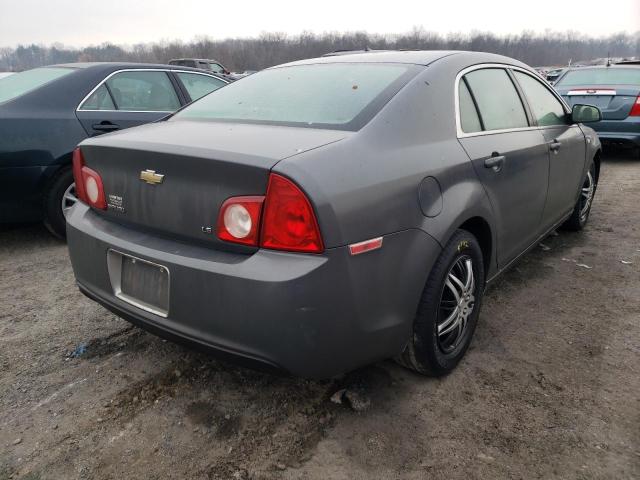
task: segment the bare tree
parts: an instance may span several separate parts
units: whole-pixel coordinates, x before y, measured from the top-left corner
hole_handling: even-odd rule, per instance
[[[439,49],[484,51],[502,54],[518,59],[535,66],[567,65],[570,60],[574,63],[612,57],[627,58],[640,56],[640,32],[633,34],[620,33],[606,37],[589,37],[573,31],[561,32],[548,31],[542,34],[526,31],[515,35],[499,36],[489,32],[451,33],[445,36],[426,30],[422,26],[417,26],[405,34],[384,35],[361,32],[329,32],[321,34],[306,32],[293,36],[278,32],[265,32],[255,38],[232,38],[217,40],[204,36],[198,37],[191,42],[167,41],[125,47],[110,43],[78,49],[66,48],[59,44],[47,46],[33,44],[0,49],[0,70],[19,71],[45,65],[83,61],[131,61],[147,63],[166,63],[172,58],[189,57],[217,59],[233,70],[259,69],[294,60],[319,56],[331,51],[358,49]]]

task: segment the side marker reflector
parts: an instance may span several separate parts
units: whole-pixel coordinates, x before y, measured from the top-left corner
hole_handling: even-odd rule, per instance
[[[378,237],[376,238],[357,243],[349,245],[349,251],[352,256],[361,254],[370,251],[382,248],[383,237]]]

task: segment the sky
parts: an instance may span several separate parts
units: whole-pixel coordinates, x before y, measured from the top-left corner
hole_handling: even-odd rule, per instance
[[[409,32],[415,26],[441,33],[481,30],[501,34],[517,33],[527,30],[543,33],[547,30],[560,31],[572,30],[589,36],[601,36],[619,32],[635,33],[640,30],[640,0],[464,0],[396,0],[383,2],[350,0],[120,0],[0,0],[0,47],[13,47],[19,44],[61,44],[74,47],[110,42],[122,45],[178,39],[186,41],[205,35],[215,39],[234,37],[254,37],[263,32],[281,32],[294,35],[304,31],[319,33],[330,31],[363,31],[386,34]]]

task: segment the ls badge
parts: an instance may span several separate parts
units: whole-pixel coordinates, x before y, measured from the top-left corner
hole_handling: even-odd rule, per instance
[[[149,184],[154,185],[162,183],[164,178],[164,174],[158,174],[153,170],[148,169],[140,172],[140,180],[144,181]]]

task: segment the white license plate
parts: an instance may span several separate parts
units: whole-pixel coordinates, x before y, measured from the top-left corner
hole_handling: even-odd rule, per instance
[[[107,254],[108,268],[112,287],[115,295],[122,300],[144,310],[167,318],[169,307],[169,294],[170,276],[168,267],[113,250],[109,250]]]

